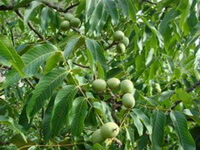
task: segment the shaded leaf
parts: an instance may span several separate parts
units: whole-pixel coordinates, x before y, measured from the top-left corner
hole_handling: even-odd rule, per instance
[[[59,91],[56,97],[54,106],[52,114],[51,123],[51,130],[53,135],[58,135],[61,130],[67,121],[67,119],[70,109],[71,111],[73,101],[75,96],[77,92],[77,87],[73,85],[67,85]]]
[[[86,109],[88,109],[87,102],[84,98],[85,97],[82,97],[78,98],[78,103],[75,107],[74,110],[75,108],[75,114],[72,121],[71,126],[71,128],[73,136],[80,136],[83,131],[84,123],[85,119],[87,115],[88,110]]]
[[[180,142],[180,145],[182,149],[191,150],[196,150],[195,145],[195,143],[188,129],[187,122],[187,121],[184,115],[181,113],[177,111],[173,111],[170,113],[170,117],[172,121],[174,126]]]
[[[63,81],[67,74],[67,70],[63,68],[58,68],[60,69],[55,69],[50,72],[42,77],[39,82],[35,88],[34,92],[33,90],[33,95],[27,106],[27,113],[29,118],[33,117],[44,105],[46,100],[50,98],[56,88],[61,85]]]

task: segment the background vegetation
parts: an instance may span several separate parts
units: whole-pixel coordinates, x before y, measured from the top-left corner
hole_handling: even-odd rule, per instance
[[[200,43],[199,39],[200,33],[200,2],[195,0],[74,0],[1,0],[0,5],[0,135],[0,149],[80,149],[111,150],[152,149],[156,150],[163,149],[175,150],[179,149],[190,150],[200,149],[200,97],[199,93],[200,77]],[[106,80],[113,77],[119,78],[120,80],[129,79],[134,83],[134,89],[132,93],[136,101],[135,108],[127,109],[121,104],[122,91],[108,89],[103,92],[95,92],[91,87],[93,80],[99,78]],[[105,123],[111,121],[117,123],[120,127],[120,131],[117,137],[101,143],[92,144],[89,139],[93,133]],[[113,40],[113,34],[120,29],[128,37],[130,42],[124,51],[115,47],[119,44]],[[60,25],[62,21],[66,20],[66,13],[72,13],[74,17],[79,18],[81,22],[81,26],[75,27],[71,26],[70,29],[61,30]]]

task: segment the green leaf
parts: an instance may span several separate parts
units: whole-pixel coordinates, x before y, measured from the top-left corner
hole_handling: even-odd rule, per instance
[[[94,40],[90,39],[87,38],[86,41],[86,45],[88,49],[89,49],[92,54],[94,60],[100,63],[105,70],[106,66],[106,60],[102,49],[98,43]]]
[[[24,72],[25,72],[27,76],[31,76],[35,74],[38,70],[38,69],[46,60],[48,58],[52,55],[54,54],[57,49],[54,45],[50,44],[41,44],[43,45],[38,45],[29,50],[29,51],[22,56],[22,58],[24,61],[26,65],[25,70],[24,68]]]
[[[4,89],[5,88],[14,84],[20,80],[21,78],[21,77],[18,72],[14,69],[11,70],[7,72],[9,73],[6,74],[6,78],[4,83],[3,84]]]
[[[24,22],[27,23],[31,18],[36,16],[36,13],[35,15],[37,8],[38,10],[39,6],[41,6],[42,3],[41,3],[37,1],[33,1],[30,3],[30,7],[27,8],[24,13]]]
[[[145,149],[146,145],[147,146],[149,139],[148,140],[148,135],[144,134],[137,142],[137,150],[141,150]]]
[[[105,73],[103,68],[99,62],[97,62],[98,76],[98,78],[103,79],[105,79]]]
[[[65,48],[64,53],[64,57],[67,59],[72,52],[78,44],[79,42],[82,38],[78,36],[79,37],[73,37],[70,39],[69,40]]]
[[[80,136],[83,131],[84,123],[85,119],[87,115],[88,111],[87,109],[88,109],[87,101],[83,98],[85,97],[79,97],[78,99],[77,97],[78,105],[77,103],[74,109],[75,109],[75,114],[73,118],[73,120],[71,124],[71,129],[73,137],[74,136]]]
[[[148,22],[146,18],[142,17],[141,18],[143,21],[147,26],[154,34],[155,35],[156,35],[159,42],[159,45],[162,49],[164,45],[163,41],[163,38],[159,31],[154,27],[156,26],[154,26],[149,22]]]
[[[134,135],[134,131],[129,125],[126,129],[126,139],[129,140],[133,145],[135,141]]]
[[[174,93],[174,91],[173,90],[170,90],[162,92],[158,100],[160,102],[165,101],[163,100],[168,100]]]
[[[134,113],[133,112],[130,114],[134,122],[135,127],[136,126],[139,136],[142,136],[143,134],[143,125],[140,120],[138,116]]]
[[[0,56],[2,57],[11,63],[16,70],[23,76],[24,75],[23,71],[22,71],[25,66],[24,63],[13,47],[11,44],[11,43],[8,39],[8,38],[2,35],[0,35]]]
[[[118,0],[118,3],[120,4],[118,4],[121,9],[122,9],[122,13],[127,17],[128,17],[128,13],[129,9],[128,2],[127,0]]]
[[[181,89],[177,89],[176,92],[172,97],[172,101],[174,101],[181,100],[186,107],[189,107],[192,102],[193,99],[191,95],[185,91]]]
[[[93,34],[95,30],[97,32],[95,32],[96,34],[94,35],[100,35],[101,32],[105,23],[106,23],[107,15],[103,2],[103,0],[98,1],[96,5],[95,6],[94,0],[93,1],[89,1],[93,4],[91,5],[95,7],[93,8],[94,10],[95,11],[91,12],[91,16],[89,21],[88,24],[89,31],[92,31]],[[90,12],[90,10],[87,11]],[[90,8],[92,8],[91,6]],[[88,16],[90,16],[89,14]]]
[[[176,9],[172,9],[168,11],[161,22],[159,26],[159,31],[162,33],[165,31],[170,21],[176,18],[179,14],[179,13]]]
[[[70,110],[71,110],[73,101],[75,96],[77,92],[77,87],[73,85],[68,85],[64,87],[64,88],[59,91],[56,97],[54,106],[52,114],[51,123],[51,130],[53,135],[58,135],[61,130],[65,124],[66,124],[68,115]]]
[[[152,127],[149,119],[141,110],[137,109],[133,109],[133,111],[143,123],[147,129],[150,135],[151,133],[152,135]]]
[[[159,111],[155,111],[152,118],[154,119],[152,119],[153,121],[153,127],[152,142],[152,149],[155,150],[161,150],[163,145],[164,134],[164,130],[166,119],[166,115],[162,112],[158,110]]]
[[[53,107],[54,105],[55,97],[55,93],[50,100],[50,101],[45,111],[44,116],[42,123],[42,129],[44,137],[44,140],[47,141],[50,139],[51,139],[52,135],[52,133],[50,127],[51,120]]]
[[[33,95],[27,106],[27,113],[29,118],[33,117],[44,105],[46,100],[50,98],[56,88],[60,86],[62,83],[67,74],[67,70],[63,68],[58,68],[60,69],[55,69],[50,72],[42,77],[39,82],[35,88],[34,92],[33,90]]]
[[[188,129],[187,122],[187,121],[184,115],[181,113],[177,111],[172,111],[170,114],[170,116],[174,126],[179,139],[181,148],[187,150],[196,150],[195,142],[194,141]]]
[[[48,27],[49,21],[50,21],[49,14],[50,12],[49,7],[44,7],[41,12],[41,19],[40,17],[41,22],[41,26],[44,31],[46,31]]]
[[[47,59],[46,64],[44,70],[45,75],[47,73],[57,66],[59,65],[59,63],[63,58],[63,56],[62,51],[56,51],[51,57]]]
[[[114,68],[112,69],[107,72],[107,77],[108,79],[116,76],[122,72],[123,72],[123,69],[119,68]]]
[[[21,126],[15,122],[13,118],[6,116],[0,115],[0,124],[4,124],[11,125],[12,128],[16,131],[23,137],[24,141],[28,141],[27,140],[23,132],[22,126]]]
[[[119,16],[118,11],[116,4],[116,2],[112,0],[104,0],[104,5],[105,3],[106,10],[111,17],[112,19],[112,24],[118,24],[119,20]]]

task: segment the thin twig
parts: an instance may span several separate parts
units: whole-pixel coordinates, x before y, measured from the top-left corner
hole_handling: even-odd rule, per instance
[[[47,6],[56,10],[60,12],[66,13],[67,12],[71,9],[79,5],[80,3],[80,2],[73,4],[72,4],[68,7],[65,9],[60,7],[59,8],[57,4],[53,4],[48,2],[44,0],[41,0],[43,1],[39,1],[41,2]],[[11,5],[7,5],[9,6],[4,5],[0,5],[0,11],[4,11],[17,10],[20,8],[25,8],[29,6],[31,2],[30,0],[30,3],[26,4],[28,3],[25,3],[22,5],[18,7],[19,6]]]
[[[29,84],[32,89],[35,89],[34,85],[30,82],[31,81],[25,78],[24,80]]]
[[[74,65],[84,68],[90,69],[90,67],[89,66],[85,66],[74,62],[72,62]]]
[[[115,45],[117,44],[114,40],[109,46],[105,48],[105,50],[109,49]]]
[[[112,109],[111,114],[115,122],[119,125],[120,125],[120,122],[116,115],[116,112],[115,112],[117,108],[117,106],[116,101],[118,97],[109,89],[108,90],[111,96],[110,100],[111,104],[110,102],[111,107],[111,111]]]
[[[128,108],[127,113],[125,113],[125,115],[122,119],[120,125],[120,127],[123,125],[130,112],[130,108],[129,110]]]
[[[28,24],[28,25],[31,30],[42,40],[46,40],[45,39],[33,26],[29,21]],[[15,12],[23,21],[23,17],[21,13],[17,10],[15,10]]]
[[[56,10],[60,12],[66,13],[67,12],[71,9],[79,5],[80,3],[80,2],[73,4],[72,4],[68,7],[65,9],[60,7],[56,4],[53,4],[48,2],[44,0],[40,1],[47,6]]]

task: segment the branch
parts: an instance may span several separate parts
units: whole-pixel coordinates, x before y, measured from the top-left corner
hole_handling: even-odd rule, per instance
[[[80,2],[73,4],[72,4],[68,7],[66,9],[58,7],[57,4],[53,4],[48,2],[44,0],[40,1],[47,6],[56,10],[60,12],[66,13],[67,12],[71,9],[79,5],[80,3]],[[4,5],[0,5],[0,11],[15,10],[20,9],[18,8],[22,8],[26,7],[25,8],[29,6],[30,4],[31,3],[26,4],[28,3],[24,3],[24,4],[19,7],[18,7],[14,5],[7,5],[9,6]]]
[[[90,68],[89,66],[85,66],[80,64],[78,64],[74,62],[71,62],[75,65],[83,68],[91,69]]]
[[[80,3],[80,2],[73,4],[72,4],[68,7],[65,9],[57,6],[57,4],[53,4],[48,2],[44,0],[40,1],[47,6],[56,10],[60,12],[66,13],[67,12],[71,9],[79,5]]]
[[[200,81],[197,82],[185,91],[190,92],[191,92],[200,85]]]
[[[187,93],[188,91],[188,93],[193,91],[193,90],[199,86],[200,86],[200,81],[196,82],[196,83],[186,90]],[[175,102],[167,111],[168,112],[174,109],[175,109],[175,107],[183,101],[179,100]]]
[[[0,11],[15,10],[15,7],[13,6],[0,5]]]
[[[112,47],[117,44],[114,40],[109,46],[105,48],[106,50],[111,48]]]
[[[42,40],[46,40],[45,39],[33,26],[29,21],[28,24],[28,25],[31,30]],[[15,12],[23,21],[23,16],[21,14],[18,10],[15,10]]]

